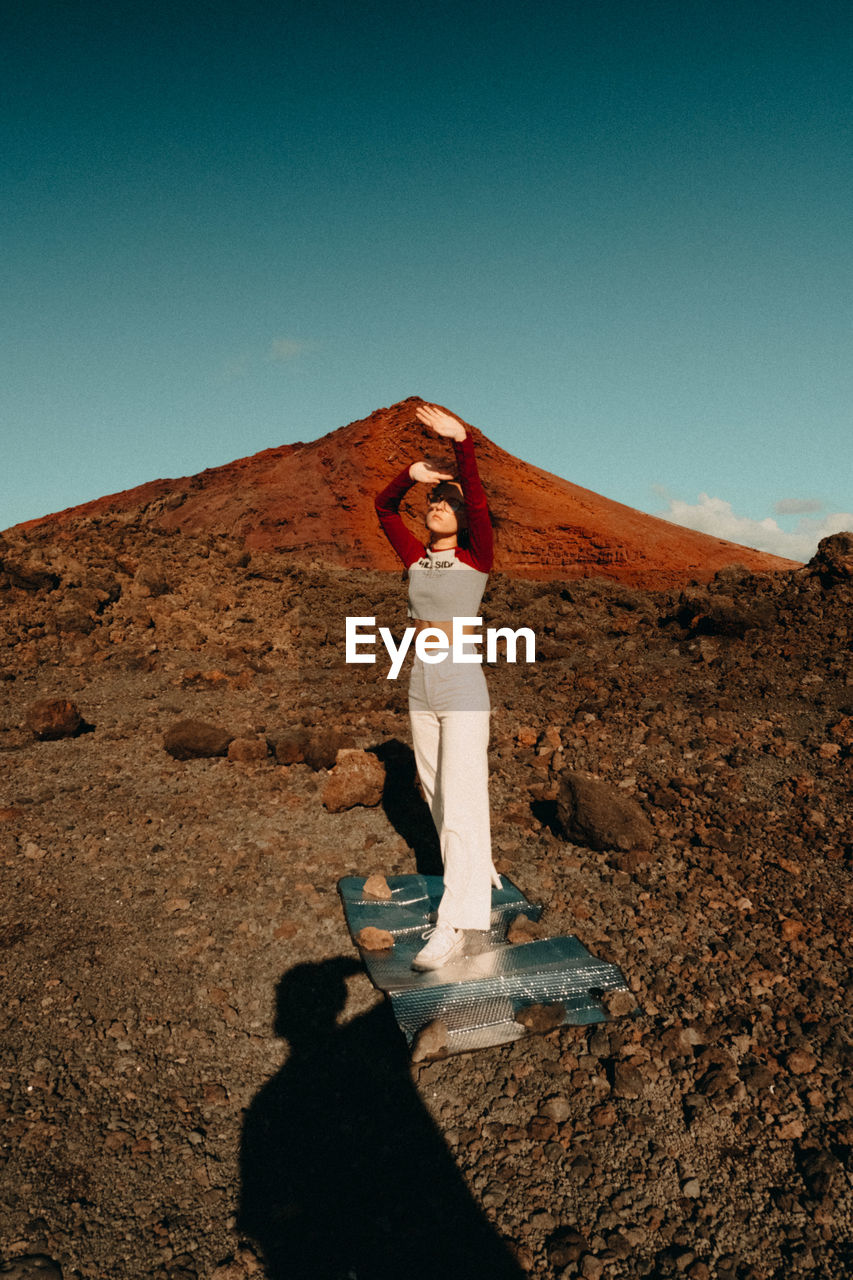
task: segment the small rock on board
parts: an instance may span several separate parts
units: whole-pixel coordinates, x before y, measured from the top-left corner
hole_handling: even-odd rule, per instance
[[[390,932],[373,926],[364,926],[355,936],[356,943],[363,949],[369,951],[383,951],[393,949],[394,939]]]
[[[362,892],[364,897],[380,900],[389,901],[392,897],[392,891],[385,876],[376,873],[369,876],[365,881]]]

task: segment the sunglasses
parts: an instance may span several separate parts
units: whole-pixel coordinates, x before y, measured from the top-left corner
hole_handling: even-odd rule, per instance
[[[456,513],[464,511],[465,507],[464,497],[456,486],[448,482],[441,482],[430,491],[428,498],[429,504],[444,502]]]

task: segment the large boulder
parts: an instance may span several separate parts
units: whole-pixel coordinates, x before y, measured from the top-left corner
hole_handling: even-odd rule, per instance
[[[817,552],[809,563],[808,568],[818,574],[824,586],[830,586],[837,582],[853,580],[853,531],[843,531],[828,536],[819,542]]]
[[[359,805],[369,807],[377,806],[382,798],[385,782],[385,768],[376,755],[362,750],[342,749],[337,752],[337,762],[332,770],[323,793],[323,804],[329,812],[339,812]]]
[[[334,768],[340,749],[351,745],[353,739],[335,727],[311,728],[300,725],[284,729],[272,735],[272,744],[277,763],[284,765],[304,763],[316,771]]]
[[[653,836],[652,827],[642,810],[635,801],[607,783],[570,771],[562,775],[557,802],[559,820],[568,838],[575,843],[597,850],[627,850],[650,847]]]
[[[40,699],[32,704],[26,710],[26,724],[38,740],[56,740],[76,736],[84,728],[84,722],[76,706],[71,700],[64,698]]]
[[[197,720],[187,719],[178,722],[167,731],[164,737],[164,748],[174,759],[183,760],[226,756],[230,743],[235,739],[233,735],[222,729]]]

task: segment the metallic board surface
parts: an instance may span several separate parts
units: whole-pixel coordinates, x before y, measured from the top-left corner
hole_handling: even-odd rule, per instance
[[[468,932],[464,954],[439,970],[419,974],[410,965],[434,916],[443,891],[442,877],[417,875],[388,876],[391,898],[384,901],[363,896],[364,877],[347,877],[338,882],[346,918],[353,939],[366,925],[386,929],[394,938],[394,947],[384,952],[360,951],[372,983],[389,995],[396,1019],[410,1044],[421,1027],[438,1018],[447,1026],[449,1053],[507,1043],[527,1033],[515,1017],[528,1005],[561,1006],[563,1022],[583,1025],[608,1019],[600,998],[605,991],[628,989],[620,968],[596,959],[576,937],[554,937],[513,945],[506,940],[508,926],[519,913],[538,920],[542,907],[530,902],[512,882],[502,876],[501,888],[493,890],[491,924],[489,933]]]

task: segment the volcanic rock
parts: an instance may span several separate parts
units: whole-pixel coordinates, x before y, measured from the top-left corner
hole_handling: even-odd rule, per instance
[[[843,1167],[837,1157],[830,1151],[824,1148],[798,1150],[797,1161],[802,1177],[811,1194],[817,1199],[829,1194],[842,1175]]]
[[[830,586],[838,582],[853,579],[853,532],[843,531],[826,537],[819,542],[817,552],[808,565],[808,569],[819,576],[824,586]]]
[[[26,722],[33,734],[40,740],[56,740],[77,735],[83,726],[83,720],[75,704],[69,699],[59,698],[57,699],[41,699],[31,704],[27,709]]]
[[[132,591],[134,595],[141,597],[157,597],[169,593],[170,587],[162,562],[147,560],[140,563],[133,577]]]
[[[554,1095],[545,1100],[540,1113],[557,1124],[561,1124],[568,1120],[571,1113],[571,1108],[566,1098],[562,1095]]]
[[[388,901],[392,899],[392,891],[385,876],[376,873],[369,876],[365,881],[362,891],[364,897]]]
[[[259,736],[254,738],[236,738],[230,742],[227,751],[229,761],[241,763],[255,763],[267,759],[269,752],[268,743],[264,737]]]
[[[385,768],[375,754],[356,749],[340,749],[337,754],[337,762],[331,773],[323,793],[323,804],[329,812],[339,812],[359,805],[369,807],[379,804],[382,797],[385,781]]]
[[[296,763],[305,763],[315,771],[330,770],[335,766],[339,750],[352,744],[349,736],[334,728],[309,728],[305,726],[297,726],[282,730],[271,738],[277,762],[284,765]]]
[[[164,749],[174,758],[182,761],[198,758],[222,757],[226,755],[234,736],[226,731],[198,720],[186,719],[178,722],[167,731],[164,737]]]
[[[364,926],[355,936],[355,940],[360,947],[368,951],[381,951],[390,950],[394,945],[393,935],[389,931],[372,926]]]
[[[307,732],[303,753],[304,762],[311,768],[316,771],[333,768],[337,762],[338,752],[348,745],[347,740],[337,728],[311,730]]]
[[[531,1004],[519,1010],[515,1016],[515,1021],[526,1028],[529,1033],[540,1034],[554,1029],[562,1025],[565,1019],[565,1007],[559,1003],[545,1005],[541,1004]]]
[[[45,565],[22,560],[17,557],[4,539],[0,539],[0,584],[32,592],[43,590],[51,591],[58,587],[61,579],[55,571]]]
[[[613,1018],[621,1018],[637,1009],[637,1000],[631,992],[626,990],[612,990],[604,992],[601,998],[601,1002],[608,1015]]]
[[[568,838],[574,842],[596,850],[648,848],[653,840],[652,826],[637,803],[609,784],[572,771],[562,773],[557,801],[557,810],[560,822]]]
[[[551,932],[543,922],[533,920],[523,914],[518,914],[511,922],[507,930],[507,941],[512,944],[520,944],[551,936]]]
[[[435,1019],[418,1030],[413,1041],[411,1052],[412,1061],[417,1063],[446,1057],[448,1053],[448,1026],[442,1019]]]
[[[7,1280],[62,1280],[62,1270],[59,1264],[45,1254],[25,1254],[12,1258],[4,1263],[0,1263],[0,1274]]]

